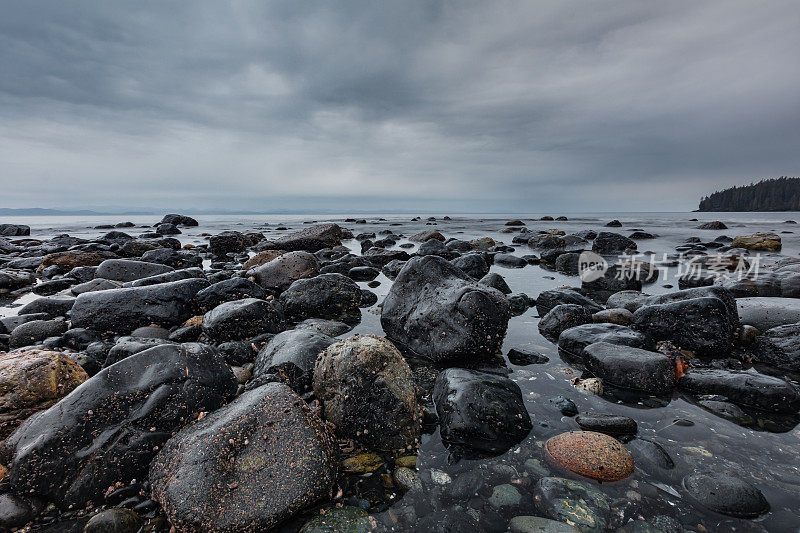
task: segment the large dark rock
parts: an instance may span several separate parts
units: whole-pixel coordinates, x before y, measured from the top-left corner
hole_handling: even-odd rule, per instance
[[[597,235],[592,244],[592,251],[602,255],[618,255],[630,250],[636,250],[637,246],[636,242],[629,238],[617,233],[601,231]]]
[[[319,260],[312,254],[301,250],[284,254],[266,263],[255,268],[252,272],[256,282],[265,289],[279,291],[285,290],[296,280],[315,276],[319,273],[320,267]]]
[[[482,254],[476,253],[471,253],[456,258],[451,261],[452,264],[463,271],[473,279],[478,280],[488,274],[490,267],[485,260]]]
[[[731,516],[743,518],[755,518],[767,512],[770,508],[769,504],[759,489],[750,483],[738,477],[723,472],[713,471],[705,471],[688,474],[683,480],[683,487],[692,500],[715,512]]]
[[[800,409],[800,395],[795,387],[786,381],[779,378],[750,372],[712,369],[692,369],[683,376],[678,382],[678,386],[682,389],[698,395],[720,395],[737,404],[777,413],[796,414]]]
[[[381,324],[388,337],[419,355],[438,362],[469,361],[481,360],[498,352],[502,344],[511,314],[509,304],[504,295],[498,291],[479,284],[444,259],[434,256],[426,256],[410,259],[396,279],[383,303],[381,318]]]
[[[325,425],[290,388],[283,384],[271,383],[242,394],[234,401],[182,430],[165,444],[150,468],[150,479],[154,499],[162,505],[171,524],[182,531],[199,531],[227,533],[271,530],[274,526],[329,495],[334,487],[337,469],[337,449],[334,437]]]
[[[142,256],[142,261],[146,261],[169,266],[176,269],[184,269],[192,267],[202,267],[202,258],[199,256],[187,251],[180,251],[166,247],[162,247],[147,251]]]
[[[601,305],[572,289],[554,289],[540,293],[536,300],[536,308],[539,315],[543,317],[551,310],[558,305],[563,304],[576,304],[586,308],[589,312],[594,313],[604,309]]]
[[[210,310],[225,302],[249,298],[266,299],[268,295],[267,291],[257,284],[247,279],[238,277],[234,277],[213,284],[199,291],[196,296],[196,300],[199,307],[204,310]]]
[[[676,379],[675,364],[670,358],[663,354],[632,347],[604,342],[599,342],[587,346],[584,350],[586,368],[605,382],[618,387],[640,391],[652,394],[664,394],[672,390]]]
[[[11,333],[9,340],[9,348],[13,349],[22,347],[35,345],[48,338],[62,335],[67,329],[67,323],[59,318],[58,320],[35,320],[22,324],[14,329]]]
[[[633,328],[646,333],[655,340],[669,340],[682,349],[690,350],[700,355],[715,356],[728,354],[733,345],[738,327],[738,315],[732,315],[724,300],[711,296],[697,298],[665,300],[658,300],[666,303],[648,304],[638,309],[634,314]]]
[[[177,214],[166,214],[161,221],[162,224],[166,224],[181,225],[185,226],[192,227],[198,226],[198,221],[191,217],[185,215]]]
[[[618,292],[623,291],[640,291],[642,288],[642,280],[647,277],[647,272],[639,270],[638,264],[630,261],[625,261],[610,266],[604,271],[602,276],[597,277],[596,279],[585,276],[582,277],[582,282],[581,287],[583,291],[599,301],[606,302],[609,297]]]
[[[350,315],[357,311],[362,297],[361,290],[355,281],[350,278],[340,274],[321,274],[313,278],[297,280],[281,294],[280,299],[287,316],[295,319],[316,318],[332,319]]]
[[[293,389],[299,392],[304,392],[310,388],[315,364],[319,355],[335,342],[334,338],[312,328],[305,328],[285,331],[278,334],[272,339],[258,352],[253,370],[253,378],[256,383],[264,376],[271,374],[277,374],[287,381]]]
[[[126,483],[133,479],[143,479],[150,461],[158,449],[177,429],[197,417],[198,413],[217,409],[236,392],[236,381],[230,369],[212,347],[196,344],[158,346],[137,354],[99,372],[53,406],[31,417],[6,440],[11,456],[10,480],[13,491],[43,496],[63,509],[83,507],[89,503],[100,504],[107,489],[119,482]]]
[[[175,270],[167,265],[126,259],[109,259],[104,261],[99,265],[95,275],[97,278],[101,278],[116,281],[126,282],[157,275]]]
[[[110,348],[103,364],[104,367],[110,366],[126,358],[153,347],[168,344],[176,344],[174,342],[158,338],[146,338],[131,336],[123,336],[118,338],[115,344]]]
[[[123,287],[138,287],[183,280],[185,279],[198,278],[204,278],[205,274],[201,268],[193,267],[195,268],[189,268],[167,272],[162,274],[147,277],[128,282],[122,284]]]
[[[275,248],[288,251],[297,251],[301,250],[305,251],[314,252],[326,248],[332,248],[341,244],[341,239],[346,237],[347,232],[335,223],[321,224],[311,226],[299,231],[274,240]]]
[[[547,339],[555,343],[562,332],[570,328],[593,322],[592,313],[580,305],[574,304],[559,304],[553,308],[539,321],[538,328],[541,334]]]
[[[317,361],[314,371],[313,384],[314,393],[323,406],[325,420],[334,424],[337,437],[351,439],[373,448],[388,450],[408,450],[416,448],[421,430],[421,415],[417,401],[412,373],[404,358],[390,341],[374,335],[357,335],[348,339],[338,341],[330,345]]]
[[[30,227],[25,225],[13,224],[0,224],[0,235],[5,236],[26,236],[30,235]]]
[[[759,361],[786,370],[794,372],[800,372],[800,323],[780,326],[768,330],[762,335],[757,338],[755,350],[755,358]]]
[[[193,278],[179,281],[142,287],[121,288],[84,293],[78,296],[72,309],[71,318],[73,327],[82,327],[103,332],[129,333],[138,327],[154,324],[167,327],[179,324],[192,316],[192,304],[197,292],[210,284],[206,279]]]
[[[219,234],[209,237],[209,250],[216,256],[221,257],[231,253],[239,253],[244,251],[250,243],[248,238],[242,233],[235,231],[226,231]]]
[[[532,428],[530,417],[525,407],[519,386],[508,378],[475,370],[451,368],[441,372],[436,380],[433,392],[433,396],[440,424],[442,440],[461,449],[480,452],[501,453],[525,438]]]
[[[280,309],[271,302],[254,298],[241,299],[223,303],[208,312],[203,316],[202,325],[203,330],[209,337],[218,341],[243,340],[265,333],[278,333],[285,329],[284,317]]]
[[[558,347],[567,360],[584,363],[586,358],[585,348],[591,344],[598,342],[606,342],[615,345],[627,346],[649,350],[654,347],[652,340],[642,333],[620,325],[608,323],[587,324],[568,329],[562,332],[558,340]]]

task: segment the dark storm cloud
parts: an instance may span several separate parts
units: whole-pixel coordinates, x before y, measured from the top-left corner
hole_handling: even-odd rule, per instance
[[[6,206],[134,205],[274,209],[289,205],[348,209],[413,208],[422,204],[452,209],[521,210],[689,209],[706,191],[755,178],[799,173],[800,113],[796,95],[800,74],[797,2],[703,2],[439,2],[422,0],[397,2],[37,2],[6,3],[0,22],[0,170]]]

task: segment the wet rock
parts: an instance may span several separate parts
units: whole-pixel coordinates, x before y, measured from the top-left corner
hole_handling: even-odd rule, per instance
[[[341,335],[352,329],[351,326],[339,321],[311,318],[298,323],[295,329],[307,329],[320,332],[333,337]]]
[[[59,319],[57,320],[35,320],[27,322],[15,328],[11,333],[9,340],[9,348],[13,349],[28,346],[33,346],[50,337],[54,337],[62,335],[67,329],[67,323]]]
[[[71,314],[73,327],[82,327],[102,332],[109,331],[120,333],[127,333],[139,327],[154,324],[167,327],[179,324],[192,315],[192,304],[197,293],[210,284],[206,279],[193,278],[179,281],[142,287],[134,287],[83,293],[75,301]]]
[[[536,483],[535,494],[537,508],[547,517],[560,522],[564,522],[584,532],[599,533],[606,529],[610,513],[610,506],[608,501],[602,493],[594,488],[579,482],[556,477],[543,477]]]
[[[585,347],[583,352],[585,356],[584,363],[589,371],[607,383],[621,388],[630,389],[657,395],[668,393],[674,387],[676,378],[675,364],[672,359],[663,354],[628,346],[613,344],[606,342],[598,342]]]
[[[601,276],[595,279],[584,276],[582,280],[581,287],[582,291],[599,301],[605,302],[614,294],[621,291],[640,291],[642,287],[642,280],[647,277],[647,272],[638,270],[637,264],[627,261],[609,266]]]
[[[709,296],[682,300],[676,298],[671,301],[659,299],[665,303],[649,304],[638,309],[634,314],[633,328],[645,333],[655,340],[669,340],[681,348],[689,350],[701,355],[715,356],[728,354],[733,344],[738,326],[738,317],[732,318],[729,309],[721,299]]]
[[[398,260],[393,260],[386,264],[382,267],[381,271],[385,276],[391,280],[394,280],[405,265],[406,261]]]
[[[330,345],[317,361],[314,371],[313,384],[314,393],[323,405],[325,419],[335,425],[337,437],[351,438],[372,448],[391,450],[397,450],[416,446],[421,430],[421,420],[411,370],[399,351],[386,339],[373,335],[357,335]]]
[[[440,363],[456,361],[472,361],[485,359],[498,351],[503,341],[511,314],[508,302],[502,293],[474,282],[460,270],[441,258],[435,256],[415,257],[408,261],[392,286],[382,305],[381,324],[388,337],[419,355]]]
[[[800,372],[800,323],[771,328],[757,338],[755,348],[755,357],[758,361],[772,365],[779,368],[796,372]]]
[[[634,312],[645,303],[650,296],[639,291],[626,290],[624,291],[620,291],[610,296],[607,301],[608,308],[624,308],[632,313]]]
[[[103,365],[104,367],[109,366],[131,356],[153,347],[173,343],[163,339],[153,338],[142,338],[131,336],[124,336],[118,338],[116,343],[110,349]]]
[[[251,338],[264,333],[279,333],[285,329],[285,322],[281,310],[271,302],[254,298],[247,298],[223,303],[203,315],[202,324],[203,331],[211,338],[219,341],[240,340]]]
[[[494,508],[498,510],[506,508],[519,506],[522,501],[522,496],[518,490],[511,484],[500,484],[502,485],[495,486],[491,495],[488,500],[489,504]]]
[[[680,388],[694,394],[703,395],[707,394],[724,396],[732,402],[740,405],[752,407],[771,412],[793,414],[800,410],[800,395],[794,386],[780,378],[749,372],[712,369],[691,369],[677,382]]]
[[[443,371],[437,377],[433,392],[433,397],[440,422],[442,440],[446,443],[466,449],[480,452],[501,453],[525,438],[532,428],[530,417],[525,407],[519,386],[508,378],[474,370],[451,368]]]
[[[514,219],[516,220],[511,220],[506,222],[505,225],[508,226],[517,226],[517,227],[521,226],[525,226],[524,222],[518,219]]]
[[[590,413],[576,417],[576,422],[583,430],[601,433],[612,436],[633,435],[637,434],[638,428],[637,423],[629,417],[619,415]]]
[[[111,509],[103,511],[93,516],[87,523],[83,533],[137,533],[144,523],[137,513],[132,510],[123,508],[121,509]]]
[[[614,219],[604,225],[607,227],[622,227],[622,225],[620,221],[616,219]]]
[[[356,281],[360,281],[365,282],[374,280],[380,274],[379,270],[373,267],[367,266],[360,266],[351,268],[347,273],[347,276],[352,279]]]
[[[381,456],[373,452],[365,452],[347,458],[342,461],[342,467],[345,472],[355,474],[373,473],[386,463]]]
[[[86,372],[75,362],[64,354],[56,352],[39,350],[20,351],[0,355],[0,440],[6,439],[22,422],[35,413],[48,408],[89,378]]]
[[[634,457],[636,464],[640,467],[644,464],[648,464],[663,470],[671,470],[675,468],[675,464],[673,460],[666,450],[659,444],[650,440],[641,438],[637,438],[627,443],[627,447]]]
[[[555,261],[555,270],[560,273],[571,276],[577,276],[579,273],[580,254],[575,252],[571,252],[569,253],[565,253],[558,256]]]
[[[507,295],[512,293],[510,288],[507,284],[504,279],[500,274],[494,273],[489,273],[479,280],[479,283],[491,288],[493,288]]]
[[[92,292],[117,288],[121,287],[121,283],[99,278],[75,285],[71,288],[70,292],[76,296],[88,292]]]
[[[258,253],[243,263],[242,268],[243,270],[247,271],[255,267],[265,264],[287,252],[283,250],[265,250]]]
[[[637,244],[631,239],[619,234],[611,232],[599,232],[595,238],[592,245],[592,251],[602,255],[619,255],[631,250],[637,250]]]
[[[633,320],[633,313],[627,309],[621,308],[610,308],[593,314],[592,317],[593,322],[598,323],[611,323],[626,326],[630,325]]]
[[[76,302],[76,298],[61,296],[47,296],[38,298],[18,309],[18,314],[23,315],[37,314],[42,313],[49,319],[66,316],[73,308],[73,306]]]
[[[295,281],[304,278],[310,278],[319,274],[320,265],[318,259],[312,254],[302,251],[296,251],[284,254],[254,269],[253,273],[256,283],[268,290],[284,291]]]
[[[49,280],[35,285],[32,291],[36,294],[44,296],[50,296],[60,292],[69,288],[77,281],[69,278],[61,278],[59,279]]]
[[[771,232],[758,232],[750,235],[736,236],[731,244],[731,248],[742,248],[753,251],[769,251],[773,252],[781,250],[782,245],[780,236]]]
[[[213,255],[220,257],[224,256],[230,253],[242,253],[250,243],[246,236],[239,232],[235,231],[226,231],[219,234],[209,237],[209,248]]]
[[[598,342],[605,342],[615,345],[628,346],[636,348],[649,349],[655,348],[652,340],[646,335],[627,327],[614,324],[586,324],[565,330],[559,337],[558,344],[559,349],[570,361],[585,362],[586,358],[585,347]]]
[[[582,306],[592,313],[603,310],[602,306],[576,291],[572,289],[556,289],[542,292],[536,299],[536,308],[539,315],[543,317],[552,309],[559,304],[574,304]]]
[[[704,471],[690,474],[683,478],[683,487],[691,498],[705,507],[715,512],[731,516],[743,518],[754,518],[767,512],[770,508],[769,504],[759,489],[750,483],[738,477],[721,472]]]
[[[577,407],[573,401],[563,396],[558,396],[549,400],[564,416],[573,416],[577,415],[579,411]]]
[[[488,274],[490,267],[485,260],[482,254],[473,253],[461,256],[451,260],[452,264],[461,270],[473,279],[478,280],[482,278]]]
[[[242,395],[232,402],[182,430],[165,444],[150,468],[150,480],[154,499],[161,503],[170,522],[181,530],[220,532],[240,532],[269,529],[330,494],[335,480],[337,465],[337,451],[334,437],[325,425],[290,388],[282,384],[270,383]]]
[[[441,241],[445,241],[445,237],[438,231],[434,230],[426,230],[409,237],[409,240],[413,242],[424,242],[429,240],[434,239]]]
[[[469,243],[476,249],[487,251],[495,246],[496,242],[490,237],[481,237],[474,239],[470,240]]]
[[[46,255],[42,260],[41,265],[42,269],[57,265],[62,272],[68,272],[75,268],[83,266],[97,266],[107,259],[106,255],[111,255],[113,258],[113,254],[103,254],[96,252],[65,251],[61,252],[57,252]]]
[[[29,273],[10,271],[0,271],[0,293],[19,289],[28,285],[35,283],[35,277]]]
[[[361,290],[353,280],[340,274],[321,274],[313,278],[297,280],[281,294],[280,301],[287,316],[296,319],[317,318],[333,319],[351,315],[357,311],[362,298]]]
[[[271,339],[258,353],[253,371],[253,375],[257,382],[260,377],[269,374],[276,374],[284,378],[289,385],[296,391],[301,393],[310,389],[316,360],[336,339],[314,329],[309,328],[284,331]]]
[[[126,259],[109,259],[104,261],[99,265],[95,275],[99,278],[107,279],[113,281],[126,282],[165,273],[174,270],[173,268],[162,264]]]
[[[195,227],[199,225],[197,220],[189,216],[178,214],[165,214],[161,221],[162,224],[172,224],[177,226],[180,225],[190,227]]]
[[[222,303],[249,298],[254,298],[262,300],[266,299],[268,295],[267,291],[257,284],[245,278],[235,277],[215,283],[199,291],[196,296],[196,300],[199,307],[205,310],[209,310],[213,309]]]
[[[504,268],[523,268],[529,264],[524,258],[516,256],[511,254],[503,253],[497,253],[494,258],[494,265]]]
[[[706,222],[699,225],[696,229],[715,230],[723,230],[728,228],[723,222],[719,221],[712,221],[710,222]]]
[[[147,251],[141,256],[143,261],[165,265],[177,269],[202,268],[202,257],[189,252],[173,250],[173,248],[163,247]]]
[[[347,232],[335,223],[312,225],[302,230],[277,239],[273,241],[274,245],[278,249],[289,251],[303,251],[314,252],[326,248],[331,248],[341,245],[341,239],[348,237]],[[352,233],[348,236],[352,238]]]
[[[532,364],[543,364],[549,361],[549,357],[541,353],[523,349],[515,348],[511,348],[507,354],[507,356],[512,364],[519,366],[524,366]]]
[[[538,328],[541,334],[549,340],[556,342],[560,334],[565,330],[578,326],[592,322],[592,314],[585,308],[576,304],[561,304],[556,306],[552,309],[539,321]]]
[[[174,224],[166,223],[160,223],[156,229],[156,233],[160,235],[176,235],[183,233]]]
[[[0,224],[0,236],[26,236],[30,235],[30,227],[25,225],[15,224]]]
[[[44,501],[34,498],[29,498],[11,493],[0,494],[0,526],[5,530],[11,531],[14,528],[22,526],[32,521],[42,510]]]
[[[603,482],[617,481],[627,477],[634,471],[634,462],[630,454],[619,441],[607,435],[591,431],[571,431],[553,437],[546,442],[544,448],[546,458],[555,464],[578,475]]]
[[[393,478],[396,485],[404,491],[417,490],[422,489],[422,484],[418,474],[410,468],[404,467],[397,467],[393,473]]]
[[[44,496],[65,510],[70,506],[82,507],[89,502],[100,503],[108,486],[141,478],[155,452],[176,430],[203,411],[217,409],[236,392],[235,378],[226,364],[212,348],[197,344],[158,346],[137,354],[101,371],[49,409],[39,412],[26,421],[5,441],[13,459],[10,477],[12,489]]]
[[[738,315],[741,323],[753,326],[763,331],[776,327],[800,322],[800,299],[795,299],[775,297],[751,297],[749,298],[737,298]]]

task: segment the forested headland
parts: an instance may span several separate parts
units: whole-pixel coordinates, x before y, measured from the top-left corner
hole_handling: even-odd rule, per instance
[[[703,198],[699,205],[699,211],[800,211],[800,178],[794,177],[781,177],[774,179],[766,179],[746,186],[734,187],[716,192]]]

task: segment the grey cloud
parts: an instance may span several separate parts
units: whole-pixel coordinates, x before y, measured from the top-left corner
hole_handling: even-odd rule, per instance
[[[736,0],[698,2],[485,2],[469,1],[339,2],[63,2],[34,0],[6,5],[0,29],[0,169],[7,206],[117,204],[274,209],[289,201],[313,208],[414,208],[420,200],[436,206],[492,211],[520,210],[689,209],[708,191],[759,177],[798,173],[797,148],[800,143],[800,107],[796,103],[800,36],[794,27],[800,8],[795,2],[778,1],[760,5]]]

